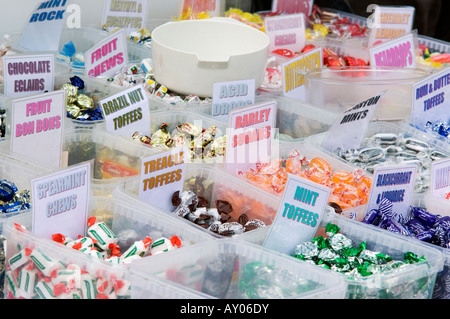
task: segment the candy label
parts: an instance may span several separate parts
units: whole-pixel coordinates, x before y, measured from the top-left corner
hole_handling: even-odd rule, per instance
[[[378,209],[381,201],[385,198],[392,202],[392,210],[405,218],[411,203],[416,180],[417,164],[413,164],[411,165],[395,165],[391,166],[386,165],[378,166],[375,168],[373,180],[366,211],[367,212],[373,209]]]
[[[223,121],[227,121],[229,112],[235,108],[244,106],[254,104],[255,100],[255,79],[238,81],[214,83],[213,90],[212,115],[215,118]]]
[[[289,50],[293,52],[298,52],[302,50],[305,45],[306,38],[305,33],[305,25],[304,16],[301,12],[300,14],[293,14],[271,17],[267,17],[265,20],[265,30],[270,40],[269,49],[269,53],[280,48]]]
[[[31,95],[54,90],[54,55],[28,55],[24,56],[3,56],[3,69],[5,87],[4,90],[5,95],[12,98]]]
[[[416,64],[415,61],[415,47],[412,33],[407,35],[387,42],[385,42],[375,46],[370,49],[370,65],[377,66],[402,67],[415,68]]]
[[[88,214],[91,176],[91,166],[89,162],[61,170],[55,173],[38,178],[31,181],[32,187],[32,231],[36,234],[51,239],[53,234],[58,233],[62,233],[71,238],[77,238],[79,234],[85,234]]]
[[[439,121],[445,121],[448,119],[442,116],[450,114],[450,102],[446,98],[448,99],[450,94],[450,73],[449,69],[442,69],[444,70],[434,73],[423,80],[416,82],[413,86],[412,95],[412,104],[411,123],[423,130],[426,126],[427,122],[431,122],[433,124]]]
[[[276,101],[273,100],[243,107],[237,108],[229,112],[229,120],[227,132],[226,149],[225,168],[233,174],[240,174],[247,171],[251,168],[255,169],[257,164],[269,161],[271,154],[273,137],[275,126],[277,106]]]
[[[105,0],[104,9],[102,21],[102,25],[107,27],[110,30],[117,28],[124,28],[127,36],[129,36],[132,31],[145,27],[147,19],[147,12],[148,0],[125,1],[111,0]]]
[[[60,90],[54,92],[13,100],[12,105],[11,136],[11,151],[25,156],[40,162],[60,168],[62,163],[62,152],[64,119],[66,115],[66,95],[64,90]]]
[[[311,50],[287,62],[282,64],[283,93],[283,95],[289,97],[303,101],[307,100],[306,99],[306,90],[304,84],[304,75],[300,72],[305,71],[310,71],[322,68],[322,61],[323,61],[321,48],[316,48],[318,49]]]
[[[103,76],[110,77],[123,68],[128,63],[127,42],[125,31],[126,30],[122,29],[115,32],[111,35],[100,42],[85,53],[85,75],[94,77]]]
[[[66,0],[51,0],[41,2],[32,13],[28,22],[24,29],[20,43],[21,47],[31,51],[58,51],[62,30],[65,20],[65,12],[70,2]]]
[[[307,16],[310,16],[312,12],[314,1],[314,0],[300,0],[295,1],[289,0],[273,0],[272,3],[272,12],[282,13],[286,14],[287,13],[291,14],[296,13],[302,13]]]
[[[100,101],[101,108],[105,119],[107,131],[126,137],[132,136],[136,132],[140,132],[146,135],[150,135],[150,113],[147,95],[145,92],[144,86],[140,84],[117,94]]]
[[[415,8],[410,6],[391,7],[387,6],[380,6],[374,5],[374,12],[368,19],[368,25],[371,29],[368,42],[368,48],[381,42],[385,42],[402,36],[406,34],[412,30],[412,27],[414,18]]]
[[[276,216],[269,232],[265,239],[263,246],[291,256],[298,243],[308,241],[314,237],[322,219],[328,200],[330,189],[327,187],[297,176],[289,174],[284,193]]]
[[[177,191],[182,191],[183,187],[186,164],[184,159],[189,158],[189,151],[186,147],[172,150],[168,152],[159,153],[159,154],[142,159],[141,171],[139,189],[139,197],[144,200],[147,201],[156,206],[170,212],[174,209],[171,200],[173,193]]]
[[[360,147],[361,142],[372,118],[375,113],[377,107],[386,91],[385,91],[357,104],[340,115],[327,133],[327,137],[322,146],[325,149],[332,152],[339,147],[342,151],[347,151],[348,149]]]
[[[431,177],[431,193],[437,197],[444,198],[446,194],[450,192],[450,159],[446,158],[438,160],[432,162]]]

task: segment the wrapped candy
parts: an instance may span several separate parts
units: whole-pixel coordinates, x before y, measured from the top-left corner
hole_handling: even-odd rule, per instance
[[[103,116],[100,107],[96,107],[94,100],[90,97],[84,94],[78,93],[85,88],[84,82],[79,76],[75,76],[70,78],[71,83],[67,83],[62,86],[62,88],[66,93],[66,103],[67,115],[69,118],[84,121],[93,121],[102,120]]]

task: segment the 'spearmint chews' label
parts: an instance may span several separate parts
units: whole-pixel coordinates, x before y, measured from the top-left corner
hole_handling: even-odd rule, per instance
[[[446,194],[450,192],[450,158],[444,158],[442,159],[433,161],[431,171],[431,191],[432,195],[434,195],[439,198],[445,198]]]
[[[332,152],[339,148],[344,151],[353,148],[359,148],[362,140],[371,120],[375,114],[377,106],[381,103],[382,98],[386,91],[384,91],[357,104],[339,116],[327,133],[327,137],[322,146],[325,150]]]
[[[407,35],[373,46],[370,50],[370,64],[373,66],[401,67],[404,68],[416,68],[414,39],[412,34],[407,34]]]
[[[374,13],[368,17],[368,26],[370,29],[368,44],[369,48],[381,42],[385,42],[403,36],[411,31],[412,29],[414,18],[415,8],[411,6],[400,6],[396,7],[386,6],[380,6],[374,5]]]
[[[374,172],[367,208],[367,212],[373,209],[378,209],[381,201],[385,198],[391,201],[393,206],[392,208],[393,212],[406,217],[411,202],[416,180],[417,166],[418,165],[413,164],[409,165],[384,165],[376,167]]]
[[[67,168],[45,176],[37,178],[31,181],[32,189],[32,231],[37,235],[50,239],[53,234],[61,233],[70,238],[77,238],[81,233],[85,235],[89,208],[90,185],[91,179],[91,165],[89,162]]]
[[[106,26],[110,32],[116,28],[121,28],[126,30],[126,35],[129,36],[131,32],[141,29],[146,26],[147,15],[148,0],[121,1],[122,0],[106,0],[104,6],[102,25]]]
[[[411,123],[423,130],[426,126],[427,122],[431,122],[433,124],[439,121],[447,121],[448,117],[442,116],[450,114],[450,102],[449,98],[450,94],[450,70],[446,68],[429,76],[422,80],[417,82],[413,85],[412,96],[412,100]]]
[[[12,98],[28,96],[46,92],[50,92],[54,90],[54,55],[29,55],[19,56],[16,55],[12,56],[3,56],[4,91],[5,95]]]
[[[236,108],[248,105],[254,104],[255,100],[255,79],[249,80],[235,81],[215,83],[213,87],[212,116],[221,121],[227,121],[229,112]]]
[[[32,13],[23,31],[20,43],[20,47],[32,51],[58,51],[59,49],[60,41],[62,30],[65,20],[65,13],[70,1],[68,0],[51,0],[40,2]]]
[[[62,164],[62,150],[64,131],[64,120],[66,116],[66,94],[64,90],[51,92],[13,100],[12,105],[11,134],[11,151],[35,160],[55,167],[60,168]]]
[[[268,100],[270,101],[258,103],[248,106],[237,108],[229,112],[226,145],[225,163],[224,168],[234,175],[238,175],[251,169],[256,169],[256,164],[261,163],[268,162],[272,154],[272,143],[274,140],[277,105],[276,100]]]
[[[293,52],[298,52],[302,50],[305,45],[306,38],[305,33],[305,23],[303,13],[292,14],[270,17],[265,18],[265,31],[268,36],[270,41],[269,46],[269,53],[277,49],[287,49]]]
[[[161,153],[142,159],[141,171],[139,187],[139,197],[144,200],[149,202],[169,212],[173,211],[173,207],[171,199],[174,192],[178,191],[182,192],[185,175],[185,171],[186,167],[185,160],[190,154],[188,149],[184,147]]]
[[[135,132],[139,132],[148,136],[151,134],[150,125],[150,112],[148,104],[148,99],[143,85],[141,84],[132,87],[113,96],[107,98],[100,101],[100,105],[104,116],[107,131],[126,137],[130,138]]]
[[[300,71],[310,71],[322,68],[322,48],[318,48],[313,50],[306,52],[293,59],[292,59],[287,62],[282,64],[282,71],[283,95],[288,97],[303,101],[306,101],[306,89],[304,85],[304,76]]]
[[[319,226],[326,208],[330,191],[328,187],[313,182],[295,175],[289,174],[284,193],[276,216],[267,235],[263,244],[264,247],[286,254],[291,255],[296,247],[299,243],[309,241],[314,237]]]
[[[85,52],[85,75],[95,77],[111,77],[118,71],[128,64],[127,40],[125,30],[123,29],[115,32],[101,41],[89,50]]]

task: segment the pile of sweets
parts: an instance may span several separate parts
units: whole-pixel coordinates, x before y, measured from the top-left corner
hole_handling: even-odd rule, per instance
[[[76,68],[84,68],[85,64],[85,60],[84,53],[82,52],[78,52],[73,42],[69,41],[70,42],[65,43],[63,47],[59,53],[56,56],[57,61],[63,62],[67,64],[69,64],[75,67]]]
[[[431,166],[433,161],[447,157],[448,155],[430,145],[430,144],[420,139],[405,134],[387,133],[375,133],[364,139],[360,148],[343,151],[338,148],[333,151],[335,155],[368,172],[373,173],[377,165],[382,164],[397,164],[415,162],[418,166],[419,174],[417,174],[415,185],[416,192],[424,192],[429,189],[431,176]]]
[[[134,43],[142,45],[149,47],[151,47],[151,33],[147,28],[143,27],[144,28],[137,29],[131,32],[127,39],[133,42]],[[115,28],[110,30],[106,24],[102,26],[102,30],[108,32],[113,33],[121,29],[119,28]]]
[[[326,37],[342,38],[344,39],[354,37],[367,37],[369,29],[367,27],[363,26],[356,22],[352,23],[347,17],[341,18],[339,14],[320,9],[318,5],[314,5],[311,15],[308,18],[308,24],[313,28],[306,28],[306,39],[314,39]]]
[[[205,9],[206,10],[200,10],[196,8],[195,11],[191,6],[187,6],[189,7],[184,8],[180,19],[178,20],[189,20],[206,19],[211,18],[211,16],[209,12]],[[202,5],[201,3],[197,3],[195,4],[199,6],[203,6]],[[208,6],[204,6],[205,8]]]
[[[441,69],[450,65],[450,53],[446,53],[437,51],[430,48],[424,44],[419,43],[420,54],[416,56],[416,60],[417,64],[436,69]]]
[[[70,77],[70,82],[63,85],[61,89],[65,90],[66,94],[66,101],[67,117],[71,119],[82,121],[96,121],[104,119],[102,113],[100,106],[95,105],[97,101],[85,94],[79,93],[84,90],[85,86],[84,82],[81,78],[77,76]]]
[[[239,278],[238,288],[242,299],[279,299],[288,298],[311,290],[320,288],[320,284],[303,278],[285,270],[286,269],[279,269],[271,265],[259,262],[252,262],[244,265]]]
[[[237,220],[233,220],[230,215],[233,210],[232,206],[228,201],[222,200],[216,200],[215,204],[216,208],[209,208],[209,201],[204,197],[200,195],[198,197],[193,191],[185,191],[181,193],[178,191],[172,195],[172,205],[177,208],[174,209],[173,214],[186,219],[214,233],[224,236],[230,236],[242,234],[242,233],[267,226],[261,220],[255,219],[250,220],[245,213],[241,214]]]
[[[0,181],[0,214],[13,213],[30,209],[30,190],[25,190],[19,191],[15,183],[5,179]]]
[[[425,126],[425,131],[426,131],[444,140],[448,143],[450,143],[450,124],[448,121],[439,121],[434,122],[429,121],[428,120]],[[422,129],[424,128],[419,128]]]
[[[180,238],[174,235],[170,239],[164,238],[160,238],[154,242],[147,235],[143,240],[135,241],[126,251],[122,252],[120,246],[117,244],[119,239],[107,225],[104,221],[97,222],[95,217],[90,217],[88,221],[87,237],[80,236],[75,240],[67,237],[62,234],[54,234],[52,237],[53,240],[66,246],[103,260],[111,262],[115,264],[124,264],[146,256],[154,255],[181,247],[182,243]]]
[[[340,228],[336,224],[328,223],[324,231],[328,237],[320,236],[313,238],[311,242],[306,242],[298,244],[292,256],[299,259],[340,273],[345,275],[347,279],[356,279],[389,272],[399,272],[414,266],[413,264],[426,260],[424,256],[419,257],[412,252],[405,252],[403,256],[403,260],[396,260],[387,254],[377,251],[367,249],[365,240],[357,246],[351,239],[339,232]],[[350,284],[347,294],[350,299],[381,298],[381,299],[400,298],[407,296],[412,298],[420,295],[422,298],[428,291],[427,287],[430,283],[425,284],[419,280],[412,284],[408,282],[399,286],[395,286],[373,291],[370,286],[365,288]]]
[[[263,32],[265,32],[264,21],[259,14],[255,13],[244,12],[244,11],[238,8],[228,8],[230,9],[225,12],[225,17],[232,18],[239,21],[244,23],[259,30]]]
[[[206,159],[225,155],[226,135],[220,136],[221,133],[216,126],[212,126],[206,129],[203,129],[199,126],[186,122],[176,126],[171,134],[168,130],[169,124],[165,123],[162,123],[159,129],[152,134],[151,137],[145,135],[139,132],[135,132],[132,136],[133,140],[146,144],[159,149],[165,150],[187,146],[190,151],[191,159]]]
[[[8,298],[45,299],[105,299],[130,298],[131,283],[114,273],[108,274],[104,273],[93,265],[80,266],[71,262],[67,263],[52,258],[38,248],[23,247],[9,259],[6,272],[6,281]],[[73,240],[60,234],[54,234],[52,237],[55,241],[96,258],[116,264],[125,264],[149,255],[154,255],[178,248],[182,245],[180,238],[174,235],[171,239],[161,238],[153,242],[148,236],[142,240],[134,242],[125,252],[120,253],[120,248],[117,244],[118,238],[104,222],[96,222],[96,217],[91,217],[88,221],[88,236]],[[16,224],[15,229],[21,232],[26,232],[26,227]]]
[[[341,56],[332,50],[328,48],[323,48],[322,53],[323,51],[323,65],[327,67],[339,67],[362,66],[368,66],[370,62],[365,62],[364,60],[350,56]],[[307,52],[316,48],[316,46],[312,44],[308,44],[302,49],[301,53]]]
[[[293,149],[289,154],[287,159],[282,158],[274,160],[269,163],[263,163],[257,166],[256,170],[252,169],[242,173],[244,177],[263,189],[270,190],[278,194],[283,193],[288,177],[288,173],[305,178],[317,183],[331,188],[331,192],[329,198],[329,204],[339,212],[348,208],[358,206],[367,203],[368,198],[372,182],[371,178],[364,175],[362,170],[356,168],[353,172],[341,171],[333,171],[329,163],[324,159],[319,157],[315,157],[309,160],[297,150]]]

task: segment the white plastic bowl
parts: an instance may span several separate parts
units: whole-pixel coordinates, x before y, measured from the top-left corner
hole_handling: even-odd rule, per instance
[[[262,83],[268,55],[269,38],[265,33],[229,18],[213,18],[211,19],[188,20],[166,23],[156,28],[152,33],[152,51],[153,69],[156,80],[174,92],[187,95],[192,94],[202,97],[212,97],[214,83],[231,81],[255,79],[255,87],[259,87]]]

